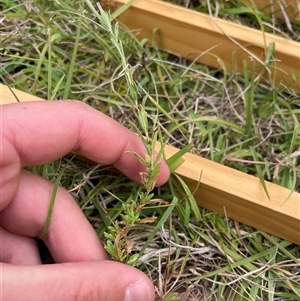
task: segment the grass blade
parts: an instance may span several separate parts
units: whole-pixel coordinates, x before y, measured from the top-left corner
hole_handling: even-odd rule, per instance
[[[174,175],[180,183],[183,189],[183,190],[187,197],[186,199],[189,201],[191,209],[194,215],[197,222],[201,221],[201,214],[199,208],[195,199],[192,193],[187,185],[182,178],[175,174]]]
[[[255,163],[255,167],[259,177],[260,181],[265,192],[269,200],[271,200],[265,183],[264,176],[263,172],[260,165],[256,164]],[[250,151],[254,161],[259,161],[255,150],[253,146],[250,146]]]
[[[185,160],[181,157],[188,152],[193,148],[193,144],[191,143],[183,147],[183,148],[168,159],[167,160],[166,162],[172,174],[184,161]]]
[[[81,35],[82,23],[82,18],[80,18],[79,21],[74,47],[70,64],[65,88],[63,96],[64,99],[68,99],[70,94],[70,88],[73,76],[75,63],[76,63],[77,53],[78,53],[79,39]],[[81,10],[81,11],[83,15],[82,8]]]
[[[51,196],[50,201],[49,207],[46,220],[42,233],[39,238],[41,239],[44,238],[47,233],[49,229],[50,224],[54,206],[55,201],[58,188],[62,177],[64,173],[64,168],[58,175],[54,183],[54,185]]]
[[[120,15],[128,9],[132,4],[135,0],[131,0],[129,1],[125,4],[123,5],[111,14],[112,21],[113,20],[114,20],[120,16],[118,15]]]
[[[145,243],[140,251],[139,256],[140,257],[142,256],[144,252],[147,248],[149,244],[153,239],[158,231],[163,225],[174,209],[178,202],[178,198],[174,197],[167,209],[163,214],[153,230],[151,234]]]

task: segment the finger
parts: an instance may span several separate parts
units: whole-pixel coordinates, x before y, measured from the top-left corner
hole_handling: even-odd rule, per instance
[[[9,232],[5,228],[0,227],[0,261],[5,263],[9,263],[19,265],[36,265],[41,264],[41,260],[36,242],[31,238],[14,234]]]
[[[115,164],[125,174],[134,180],[140,181],[139,171],[143,170],[143,167],[133,155],[126,153],[126,151],[134,151],[143,156],[145,153],[145,148],[138,136],[107,116],[83,103],[76,101],[54,101],[52,102],[35,102],[19,103],[0,106],[2,113],[2,122],[3,147],[4,155],[0,162],[0,167],[6,166],[10,172],[4,175],[4,179],[1,181],[8,182],[17,177],[18,165],[18,161],[23,166],[41,164],[53,161],[73,150],[86,157],[101,164]],[[164,184],[169,176],[169,171],[166,163],[162,162],[161,172],[156,185]],[[12,164],[15,169],[12,171]]]
[[[43,239],[55,261],[57,262],[102,260],[107,258],[106,252],[103,248],[99,239],[92,227],[89,223],[72,197],[66,190],[60,187],[57,192],[53,210],[52,217],[47,235]],[[10,203],[0,214],[0,224],[8,230],[9,232],[24,236],[35,237],[39,237],[43,230],[47,217],[51,195],[53,190],[53,183],[45,179],[26,171],[22,171],[21,176],[20,184],[14,198]]]
[[[72,263],[50,265],[30,266],[16,266],[3,264],[2,271],[2,300],[19,301],[21,296],[23,301],[55,300],[56,301],[76,301],[80,300],[99,301],[154,301],[154,293],[153,286],[148,278],[141,272],[131,267],[119,263],[107,261]]]

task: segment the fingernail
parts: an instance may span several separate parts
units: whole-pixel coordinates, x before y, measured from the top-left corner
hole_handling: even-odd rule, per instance
[[[126,290],[124,301],[150,301],[150,296],[149,291],[146,285],[140,282],[136,282],[129,285]]]

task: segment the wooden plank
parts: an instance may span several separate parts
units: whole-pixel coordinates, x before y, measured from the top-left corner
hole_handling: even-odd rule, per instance
[[[271,77],[276,84],[286,90],[291,88],[300,93],[300,46],[297,42],[269,34],[264,34],[260,31],[223,20],[167,3],[155,0],[135,0],[128,10],[119,16],[118,20],[131,30],[135,32],[138,39],[148,39],[149,43],[176,55],[208,65],[217,68],[221,68],[220,59],[228,71],[234,71],[243,72],[243,61],[247,61],[248,66],[251,66],[254,62],[257,73],[264,69],[264,65],[267,55],[267,48],[271,43],[275,43],[275,55],[268,64],[269,72],[265,71],[265,78]],[[116,0],[115,3],[118,6],[124,5],[129,0]]]
[[[175,172],[181,176],[192,191],[196,189],[201,173],[201,180],[199,188],[195,193],[195,198],[199,206],[203,207],[258,229],[285,239],[300,245],[300,194],[289,190],[273,183],[266,182],[267,189],[270,196],[269,200],[258,178],[241,172],[225,166],[200,157],[196,155],[188,153],[183,157],[185,161]],[[179,150],[168,145],[165,150],[167,159]]]
[[[0,105],[10,103],[18,102],[19,99],[20,102],[31,101],[37,101],[42,100],[42,99],[24,92],[11,88],[13,89],[11,89],[5,85],[4,85],[0,83]],[[14,94],[15,92],[15,96]]]
[[[246,174],[192,154],[189,153],[184,156],[185,162],[177,169],[176,173],[183,178],[192,191],[196,188],[202,172],[201,182],[199,188],[195,193],[195,197],[199,206],[206,208],[253,227],[300,245],[300,194],[274,184],[266,182],[267,189],[270,196],[270,201],[267,197],[258,178]],[[0,101],[2,104],[16,102],[16,99],[7,87],[0,84]],[[14,90],[20,101],[42,100],[38,98],[17,90]],[[171,146],[166,146],[165,151],[167,159],[179,150]],[[159,149],[159,143],[156,148]]]

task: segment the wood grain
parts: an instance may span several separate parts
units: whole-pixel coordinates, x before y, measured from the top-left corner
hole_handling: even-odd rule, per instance
[[[266,182],[267,189],[270,196],[269,200],[258,178],[238,171],[189,153],[184,156],[185,163],[176,170],[176,173],[181,176],[192,191],[196,188],[201,175],[201,180],[200,185],[195,194],[195,198],[199,206],[203,207],[258,229],[296,243],[300,245],[300,194],[287,189],[269,182]],[[165,150],[167,159],[179,150],[168,145]]]
[[[18,99],[20,102],[31,101],[37,101],[42,100],[42,99],[19,90],[7,87],[7,86],[0,83],[0,105],[9,103],[13,103],[18,102]]]
[[[135,33],[138,39],[148,39],[150,45],[155,45],[159,48],[192,61],[194,60],[204,64],[215,68],[222,69],[220,61],[223,63],[227,71],[243,72],[244,69],[243,62],[247,61],[249,71],[253,63],[257,74],[264,70],[264,78],[271,78],[278,88],[280,87],[286,90],[293,89],[300,93],[300,46],[297,42],[279,37],[275,35],[269,34],[230,22],[216,18],[211,18],[210,16],[164,2],[155,0],[136,0],[124,13],[119,16],[118,20]],[[268,72],[264,66],[267,53],[267,49],[270,43],[275,43],[275,56],[269,61]],[[128,0],[115,0],[116,4],[120,6],[128,2]]]
[[[183,178],[192,191],[197,187],[200,176],[202,173],[200,186],[195,193],[196,200],[199,206],[206,208],[253,227],[300,245],[300,194],[274,184],[266,182],[267,189],[270,196],[270,201],[267,197],[258,178],[246,174],[192,154],[189,153],[184,156],[185,162],[177,169],[176,173]],[[0,100],[1,104],[13,103],[16,102],[16,98],[6,86],[0,84]],[[20,91],[13,89],[20,101],[33,101],[41,99]],[[167,159],[179,150],[171,146],[166,146],[165,151]],[[157,144],[157,150],[161,146]]]

